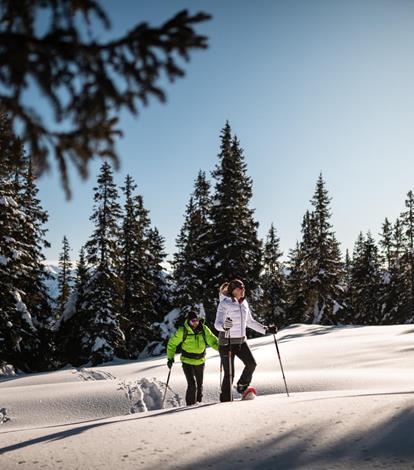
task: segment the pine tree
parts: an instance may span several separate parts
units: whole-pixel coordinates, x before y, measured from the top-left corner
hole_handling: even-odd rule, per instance
[[[304,254],[300,245],[300,243],[297,243],[295,249],[291,249],[289,253],[289,259],[287,265],[289,274],[287,280],[287,297],[288,301],[287,310],[287,324],[304,323],[305,321],[305,313],[307,310],[306,300],[308,296],[309,285],[304,268]]]
[[[302,248],[304,259],[304,268],[311,287],[306,298],[307,309],[306,316],[311,323],[334,324],[340,322],[341,315],[339,311],[342,307],[342,301],[343,291],[340,285],[343,269],[339,245],[337,241],[330,222],[330,199],[321,173],[316,184],[315,192],[311,202],[315,210],[309,216],[306,230],[303,234]]]
[[[59,293],[57,299],[57,318],[61,318],[64,312],[71,290],[73,280],[71,272],[72,268],[70,257],[70,247],[66,236],[64,236],[62,244],[62,251],[59,258],[58,288]]]
[[[344,324],[354,324],[354,311],[352,303],[351,289],[352,283],[352,261],[348,248],[346,251],[344,265],[343,276],[341,284],[343,289],[343,293],[342,302],[343,307],[340,312],[340,316],[339,321]]]
[[[403,232],[404,252],[401,260],[405,268],[407,280],[406,281],[408,289],[406,295],[405,308],[404,306],[405,316],[404,321],[408,323],[414,323],[414,193],[410,190],[405,201],[406,211],[401,214],[400,218],[402,225]]]
[[[40,341],[37,328],[34,324],[32,316],[22,298],[26,294],[20,289],[23,283],[21,278],[28,269],[24,262],[26,249],[26,244],[22,236],[25,230],[26,216],[19,205],[19,198],[20,182],[16,178],[16,166],[14,162],[23,162],[23,150],[19,140],[12,134],[9,121],[4,113],[0,111],[0,156],[2,163],[0,167],[0,364],[11,364],[17,369],[27,372],[39,370],[38,355],[40,347]]]
[[[125,196],[125,201],[121,243],[123,262],[122,270],[123,292],[122,325],[126,335],[126,347],[128,356],[137,357],[139,353],[152,338],[151,324],[158,318],[154,311],[154,284],[150,272],[150,262],[152,258],[150,243],[148,237],[150,226],[149,211],[145,209],[142,196],[134,194],[136,186],[131,176],[127,175],[123,189]]]
[[[171,297],[170,278],[166,273],[162,266],[166,257],[165,249],[164,251],[165,240],[160,234],[156,227],[151,229],[147,232],[149,252],[148,265],[150,284],[152,288],[149,293],[150,296],[153,300],[153,307],[151,317],[151,321],[161,321],[167,312],[171,307]]]
[[[21,235],[26,246],[24,254],[24,261],[26,268],[22,274],[19,287],[24,293],[24,301],[34,320],[36,326],[46,330],[51,327],[53,320],[49,296],[44,281],[50,278],[50,274],[46,271],[44,263],[45,257],[42,250],[51,246],[45,238],[47,230],[44,226],[48,219],[48,213],[41,207],[41,202],[38,198],[38,189],[35,181],[35,177],[30,159],[29,159],[24,173],[19,201],[22,211],[25,215],[25,229]]]
[[[276,324],[279,328],[289,324],[286,309],[286,281],[283,269],[283,264],[280,259],[283,254],[280,250],[279,246],[280,240],[276,234],[276,230],[272,224],[267,237],[266,243],[264,247],[264,271],[261,280],[261,286],[263,293],[260,298],[260,300],[258,312],[267,324]]]
[[[236,278],[242,279],[250,293],[249,298],[254,299],[254,290],[258,287],[261,268],[261,243],[257,235],[258,223],[253,219],[254,210],[249,207],[250,200],[252,196],[252,181],[247,175],[247,168],[242,150],[236,136],[232,138],[230,124],[227,122],[221,133],[221,142],[219,158],[219,162],[212,174],[216,182],[211,214],[214,236],[210,249],[212,272],[211,270],[210,293],[211,298],[218,298],[218,288],[223,282]],[[215,312],[208,312],[212,317]]]
[[[87,313],[84,309],[86,299],[87,287],[89,283],[90,277],[86,263],[84,246],[82,247],[79,254],[79,260],[77,264],[75,279],[73,288],[67,301],[62,316],[58,321],[56,327],[57,332],[56,341],[60,354],[60,358],[63,364],[70,364],[78,366],[87,362],[88,358],[84,351],[85,347],[83,334],[87,331],[88,323]]]
[[[354,320],[356,324],[380,324],[382,317],[382,305],[381,300],[382,280],[379,252],[370,232],[368,232],[365,239],[361,232],[355,244],[353,256],[351,272],[351,295],[353,308],[355,312]]]
[[[25,311],[25,315],[29,314],[36,329],[35,341],[36,347],[31,351],[30,364],[31,371],[51,370],[58,365],[56,361],[56,353],[53,336],[54,318],[52,313],[51,300],[45,282],[51,277],[45,267],[43,249],[51,246],[45,238],[47,230],[44,226],[48,219],[48,214],[42,207],[41,202],[38,198],[38,189],[36,183],[36,177],[33,170],[30,158],[25,160],[23,169],[15,173],[14,187],[18,190],[16,198],[21,211],[24,216],[23,228],[19,237],[23,247],[20,253],[21,270],[15,284],[21,296],[22,307]]]
[[[392,225],[386,217],[382,226],[382,231],[380,241],[380,246],[382,250],[382,258],[385,269],[389,270],[392,264],[392,255],[393,233]]]
[[[91,276],[85,290],[85,297],[82,307],[82,313],[85,317],[84,328],[80,331],[83,347],[83,358],[94,365],[111,360],[118,354],[123,354],[124,342],[125,337],[120,328],[120,321],[122,290],[119,274],[122,259],[119,244],[119,234],[120,230],[118,225],[121,214],[121,208],[118,201],[118,192],[113,179],[112,169],[108,163],[102,165],[95,189],[93,214],[90,218],[96,227],[86,246],[87,255],[86,261],[91,272]]]
[[[204,315],[206,310],[210,312],[213,311],[214,305],[210,296],[209,290],[205,288],[209,284],[211,276],[211,261],[209,257],[209,249],[212,238],[212,230],[210,218],[211,206],[210,185],[206,178],[205,173],[200,171],[194,185],[194,190],[187,205],[184,224],[176,241],[177,249],[173,262],[175,286],[175,297],[174,304],[182,310],[183,316],[191,310],[195,310]],[[207,320],[212,321],[211,316]]]
[[[390,254],[390,265],[384,282],[383,291],[383,310],[382,323],[389,324],[404,323],[409,317],[407,294],[410,290],[406,268],[404,261],[404,242],[403,227],[400,219],[397,219],[392,229],[392,236]]]

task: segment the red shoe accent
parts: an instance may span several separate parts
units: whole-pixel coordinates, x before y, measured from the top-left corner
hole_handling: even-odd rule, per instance
[[[256,394],[256,389],[253,387],[248,387],[245,391],[242,396],[242,400],[253,399],[255,398],[257,393]]]

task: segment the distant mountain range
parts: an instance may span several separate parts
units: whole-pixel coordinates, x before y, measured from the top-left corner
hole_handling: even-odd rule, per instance
[[[50,279],[44,280],[44,284],[47,288],[48,294],[54,302],[58,296],[59,292],[58,287],[58,276],[60,269],[57,265],[49,264],[45,264],[46,271],[50,274]],[[73,278],[75,277],[76,273],[76,269],[74,268],[71,273]]]

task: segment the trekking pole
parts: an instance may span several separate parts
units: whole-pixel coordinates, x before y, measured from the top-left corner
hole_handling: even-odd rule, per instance
[[[289,394],[286,381],[282,364],[281,359],[277,342],[275,333],[273,335],[274,341],[276,348],[277,353],[283,378],[285,385],[287,395],[289,398]]]
[[[233,381],[233,376],[232,359],[231,340],[230,328],[228,331],[229,350],[228,354],[229,358],[229,387],[230,397],[230,401],[233,401],[232,385]]]
[[[172,367],[169,370],[169,371],[166,384],[165,389],[164,395],[163,397],[161,409],[163,409],[164,405],[164,403],[166,396],[168,386],[170,378]]]

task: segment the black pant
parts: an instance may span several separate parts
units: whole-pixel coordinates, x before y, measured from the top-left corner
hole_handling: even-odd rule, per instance
[[[183,370],[188,384],[186,394],[186,404],[191,405],[202,401],[203,382],[204,368],[205,364],[197,365],[193,365],[182,363]]]
[[[229,345],[219,347],[219,352],[221,357],[221,361],[224,371],[224,376],[221,388],[220,401],[230,401],[231,397],[231,384],[233,383],[234,375],[234,356],[237,356],[244,364],[244,369],[237,383],[248,386],[252,380],[252,376],[257,364],[246,342],[239,344],[231,344],[231,378],[230,380],[229,361]]]

